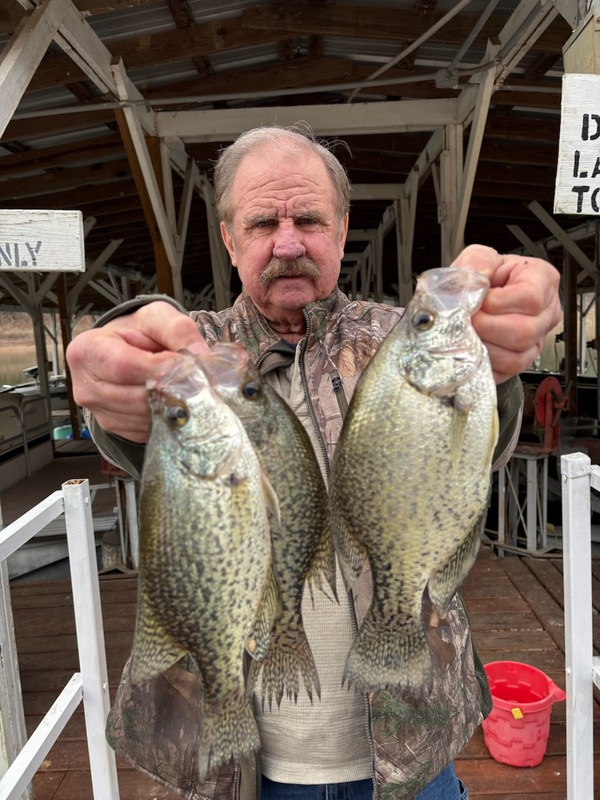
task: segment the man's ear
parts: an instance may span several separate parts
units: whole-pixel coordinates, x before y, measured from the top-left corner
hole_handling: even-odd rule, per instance
[[[235,249],[233,238],[229,232],[224,222],[220,222],[220,230],[223,241],[228,252],[230,257],[231,262],[234,267],[236,266]]]
[[[340,257],[342,258],[344,254],[345,244],[348,232],[349,218],[349,213],[347,212],[344,217],[341,227],[339,240],[340,242]]]

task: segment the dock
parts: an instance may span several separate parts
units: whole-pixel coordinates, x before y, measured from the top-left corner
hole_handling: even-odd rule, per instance
[[[513,556],[498,557],[489,546],[482,546],[479,557],[462,589],[478,650],[484,663],[501,660],[520,661],[542,669],[559,686],[565,689],[561,557],[539,558]],[[11,588],[27,728],[31,733],[78,665],[69,580],[12,584]],[[544,760],[535,768],[518,768],[493,761],[484,743],[482,731],[478,730],[456,761],[457,773],[468,787],[470,800],[563,800],[566,796],[566,753],[565,704],[558,702],[553,705],[549,740]],[[77,711],[34,779],[36,800],[91,800],[92,793],[82,711]],[[113,697],[122,669],[131,647],[136,614],[137,584],[135,576],[113,572],[100,577],[110,687]],[[119,759],[118,764],[121,800],[175,800],[176,795]],[[600,559],[594,559],[595,651],[600,649]],[[600,697],[595,698],[595,749],[600,764]],[[600,769],[596,775],[596,792],[600,798]]]

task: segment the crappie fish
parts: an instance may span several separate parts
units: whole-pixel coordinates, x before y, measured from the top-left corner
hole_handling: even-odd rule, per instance
[[[214,345],[211,355],[201,355],[200,360],[215,390],[239,417],[256,451],[263,469],[278,499],[279,518],[271,517],[271,535],[273,559],[273,577],[280,604],[270,635],[270,645],[265,659],[252,661],[249,675],[254,682],[262,671],[262,699],[271,707],[274,698],[279,705],[284,694],[295,701],[301,688],[301,679],[311,700],[314,692],[320,697],[319,677],[302,622],[301,604],[306,581],[311,592],[315,588],[335,595],[335,558],[330,529],[328,494],[309,436],[290,407],[264,380],[256,367],[249,362],[246,350],[238,344],[219,343]]]
[[[199,774],[202,782],[222,764],[256,752],[261,745],[244,674],[244,649],[251,653],[266,653],[269,640],[255,641],[255,623],[271,565],[271,552],[268,507],[276,508],[276,501],[238,416],[212,391],[208,379],[193,356],[182,354],[165,364],[147,386],[152,413],[152,427],[143,468],[140,501],[140,548],[138,612],[132,657],[132,681],[143,684],[191,652],[202,678],[204,710],[199,748]]]
[[[476,559],[490,489],[492,457],[498,434],[495,385],[487,351],[471,325],[471,315],[480,307],[490,282],[484,275],[466,269],[446,268],[423,272],[404,315],[384,341],[363,374],[353,396],[332,463],[331,499],[334,539],[344,578],[351,586],[368,558],[373,578],[373,599],[347,658],[344,680],[364,691],[404,686],[417,694],[431,687],[432,663],[422,620],[422,601],[425,590],[441,616]]]

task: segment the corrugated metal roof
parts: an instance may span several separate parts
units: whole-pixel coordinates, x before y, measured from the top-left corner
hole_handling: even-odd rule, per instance
[[[417,0],[382,0],[377,4],[363,0],[327,0],[309,3],[297,0],[188,0],[180,4],[159,0],[105,0],[115,10],[86,14],[86,21],[112,53],[123,58],[128,75],[150,104],[170,99],[180,104],[174,108],[231,109],[320,103],[324,114],[335,120],[335,104],[347,104],[353,88],[393,61],[395,66],[379,76],[398,83],[362,89],[356,97],[361,103],[409,98],[454,98],[458,92],[451,86],[435,87],[435,73],[450,65],[477,17],[490,6],[487,0],[472,0],[437,36],[425,39],[404,65],[394,63],[398,55],[457,2],[436,0],[434,12],[418,11]],[[0,143],[0,206],[77,207],[99,220],[86,242],[92,252],[100,252],[110,239],[124,240],[113,262],[121,265],[135,260],[146,275],[154,273],[153,246],[115,118],[114,108],[87,77],[74,70],[70,84],[64,78],[71,63],[56,44],[39,67],[46,89],[26,92]],[[539,81],[560,91],[561,59],[555,36],[547,50],[536,44],[506,79],[517,88],[495,93],[468,222],[492,246],[513,247],[517,244],[507,233],[507,222],[522,225],[535,240],[541,229],[531,230],[526,200],[535,198],[550,204],[560,108],[556,97],[533,91]],[[340,130],[339,137],[348,140],[353,154],[346,164],[353,181],[360,183],[391,183],[400,187],[428,139],[428,133],[353,135]],[[195,196],[193,212],[197,221],[188,237],[183,272],[190,289],[198,292],[212,280],[203,202]],[[430,179],[420,191],[415,251],[419,253],[419,270],[439,259],[437,198]],[[352,224],[368,230],[379,225],[386,201],[353,202]],[[463,55],[459,67],[469,71],[485,60],[487,34],[477,39]],[[492,33],[497,34],[516,7],[525,8],[525,0],[500,0],[494,7]],[[203,170],[211,168],[217,149],[201,138],[187,147]],[[391,246],[386,288],[397,279],[397,259]],[[424,73],[430,78],[403,86],[402,79]],[[393,36],[382,29],[388,12],[395,23]],[[0,54],[9,40],[9,33],[0,33]],[[103,0],[80,0],[96,10]],[[188,107],[180,98],[201,98]],[[538,5],[552,11],[554,5],[540,0]],[[48,152],[51,166],[44,167],[43,153]],[[563,20],[564,41],[571,35]],[[518,82],[530,70],[535,77]],[[512,136],[511,124],[518,128],[518,137]],[[29,179],[43,173],[43,182]],[[219,29],[218,20],[231,20]]]

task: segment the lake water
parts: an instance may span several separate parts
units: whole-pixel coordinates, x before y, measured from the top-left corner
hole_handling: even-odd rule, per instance
[[[26,348],[21,346],[12,351],[3,347],[0,351],[0,388],[5,385],[12,385],[26,382],[32,379],[23,374],[23,369],[31,367],[37,363],[35,347],[32,344],[31,348]]]
[[[18,383],[22,383],[29,380],[23,373],[22,370],[37,364],[35,347],[29,348],[20,347],[12,352],[3,348],[0,354],[0,387],[6,384],[12,385]]]

